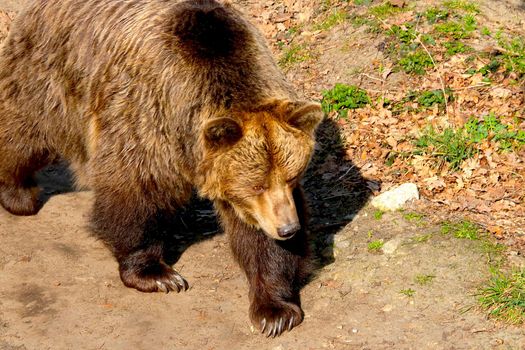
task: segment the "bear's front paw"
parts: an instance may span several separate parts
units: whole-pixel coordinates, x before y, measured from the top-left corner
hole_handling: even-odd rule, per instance
[[[182,290],[186,291],[189,287],[188,283],[179,273],[163,262],[152,262],[145,266],[126,266],[120,265],[120,276],[125,286],[144,292],[161,292],[168,293],[171,291],[175,291],[179,292]]]
[[[272,301],[263,303],[263,302],[254,301],[250,309],[250,317],[254,326],[261,330],[262,333],[269,337],[273,337],[281,335],[286,330],[290,331],[294,327],[300,324],[303,319],[303,313],[301,309],[298,305],[288,302],[278,302]]]

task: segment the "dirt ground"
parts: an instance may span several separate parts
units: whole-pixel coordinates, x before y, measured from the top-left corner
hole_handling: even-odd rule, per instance
[[[174,266],[190,283],[190,291],[178,294],[144,294],[124,287],[118,278],[117,264],[104,246],[89,235],[87,219],[93,199],[90,191],[70,192],[67,173],[60,167],[49,168],[38,178],[48,200],[39,214],[33,217],[14,217],[0,209],[0,350],[123,349],[385,349],[525,349],[525,328],[509,326],[487,319],[475,306],[475,293],[479,285],[489,277],[489,258],[480,242],[464,240],[442,235],[438,224],[424,220],[409,220],[400,213],[386,213],[379,221],[366,203],[369,196],[364,180],[350,161],[338,168],[345,172],[345,184],[339,179],[327,179],[315,158],[304,183],[313,209],[312,233],[318,265],[315,275],[302,291],[302,304],[306,317],[302,325],[278,338],[269,339],[252,330],[248,317],[247,286],[243,275],[232,259],[226,237],[217,230],[209,204],[195,202],[176,219],[176,230],[180,237],[180,258]],[[333,126],[328,123],[321,127],[319,157],[332,149]],[[0,1],[0,9],[18,11],[22,1]],[[368,250],[370,240],[384,240],[384,247],[375,253]],[[427,284],[416,283],[416,276],[434,276]],[[249,13],[257,2],[240,1]],[[512,263],[525,266],[524,260],[517,255]],[[328,190],[318,184],[327,180],[332,184]],[[343,192],[346,203],[339,199]]]

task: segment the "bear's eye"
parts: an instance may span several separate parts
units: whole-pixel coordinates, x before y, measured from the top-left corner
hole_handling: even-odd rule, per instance
[[[253,189],[257,194],[261,194],[265,192],[266,188],[263,186],[254,186]]]
[[[292,185],[296,183],[298,179],[298,176],[297,176],[295,177],[294,177],[290,179],[286,180],[287,184]]]

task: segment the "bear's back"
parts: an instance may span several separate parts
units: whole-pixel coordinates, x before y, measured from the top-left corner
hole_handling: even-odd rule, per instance
[[[212,100],[235,100],[253,105],[253,98],[286,97],[292,90],[276,66],[262,36],[238,11],[227,5],[222,5],[212,0],[179,1],[167,0],[129,0],[125,1],[103,0],[37,0],[18,16],[2,51],[0,63],[0,76],[26,77],[47,75],[56,77],[57,85],[66,86],[59,100],[65,101],[73,97],[76,102],[92,103],[100,98],[100,88],[109,89],[108,82],[124,86],[136,77],[158,83],[164,76],[171,80],[171,87],[178,85],[187,92],[187,84],[203,84],[192,89],[211,94],[208,99]],[[46,86],[34,86],[39,90],[49,90],[43,77],[40,81]],[[188,96],[188,101],[195,100],[197,96]],[[225,86],[229,92],[224,94]]]
[[[166,17],[174,5],[174,1],[150,0],[130,0],[124,1],[102,0],[38,0],[33,2],[16,18],[11,31],[5,43],[4,54],[15,56],[19,59],[31,59],[33,63],[41,65],[48,69],[59,68],[59,66],[75,66],[90,72],[95,71],[97,67],[122,64],[128,58],[133,58],[137,61],[143,60],[154,43],[157,48],[155,54],[159,54],[158,48],[166,24]]]
[[[119,147],[118,153],[130,148],[152,150],[150,139],[168,149],[180,148],[186,159],[194,158],[200,126],[220,110],[250,108],[269,98],[293,99],[295,94],[276,66],[261,34],[235,9],[212,0],[179,1],[165,0],[39,0],[34,2],[16,19],[0,56],[0,96],[6,113],[0,113],[0,123],[6,118],[34,129],[35,122],[41,126],[37,133],[68,158],[81,156],[80,162],[88,159],[95,135],[111,135],[111,147]],[[71,150],[81,150],[70,156]]]

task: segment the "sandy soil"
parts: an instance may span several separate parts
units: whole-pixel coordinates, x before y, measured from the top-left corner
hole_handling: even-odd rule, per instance
[[[225,235],[219,235],[197,242],[184,251],[176,267],[190,282],[191,290],[180,294],[143,294],[124,287],[118,278],[117,265],[107,250],[90,236],[86,226],[86,217],[93,198],[89,192],[54,195],[38,215],[30,218],[17,218],[0,211],[0,270],[0,349],[198,349],[511,349],[525,349],[523,329],[502,326],[487,320],[476,310],[466,311],[475,302],[471,295],[477,286],[488,274],[485,258],[476,242],[464,241],[441,236],[433,225],[408,223],[398,214],[386,214],[381,221],[374,220],[370,209],[364,209],[340,232],[325,239],[336,241],[326,246],[323,256],[327,263],[304,289],[302,297],[306,318],[301,326],[277,339],[268,339],[251,331],[246,311],[248,307],[244,277],[231,258]],[[367,250],[370,235],[387,243],[383,253],[373,254]],[[429,285],[421,286],[413,281],[417,274],[434,275],[435,279]],[[427,242],[415,243],[414,238],[430,233],[436,233]],[[413,289],[416,295],[408,297],[399,292],[405,289]]]
[[[326,179],[315,158],[305,184],[313,209],[312,233],[319,266],[315,276],[302,292],[302,302],[306,317],[302,325],[277,339],[267,339],[251,329],[248,317],[247,289],[244,277],[230,255],[226,237],[216,231],[213,217],[207,204],[197,203],[184,212],[173,231],[181,235],[180,258],[174,266],[191,283],[190,291],[178,294],[145,294],[123,287],[118,276],[116,263],[106,248],[90,236],[86,221],[93,199],[90,192],[69,192],[68,175],[59,167],[50,168],[38,178],[49,200],[39,214],[33,217],[14,217],[0,209],[0,350],[89,349],[367,349],[525,349],[524,329],[500,324],[489,320],[474,307],[476,287],[489,276],[487,256],[478,242],[460,240],[439,234],[439,227],[426,221],[408,221],[399,213],[385,214],[381,220],[374,219],[373,210],[364,205],[368,195],[362,186],[364,181],[349,162],[346,168],[345,183],[333,181],[328,189],[317,184]],[[331,131],[331,125],[324,125],[321,131],[321,147],[316,157],[326,157]],[[370,241],[380,239],[386,242],[383,251],[371,253],[366,246]],[[0,8],[18,11],[20,1],[0,1]],[[417,275],[436,276],[428,285],[420,285],[414,281]],[[342,203],[337,195],[349,191],[355,194]],[[399,292],[408,289],[415,291],[411,298]]]

